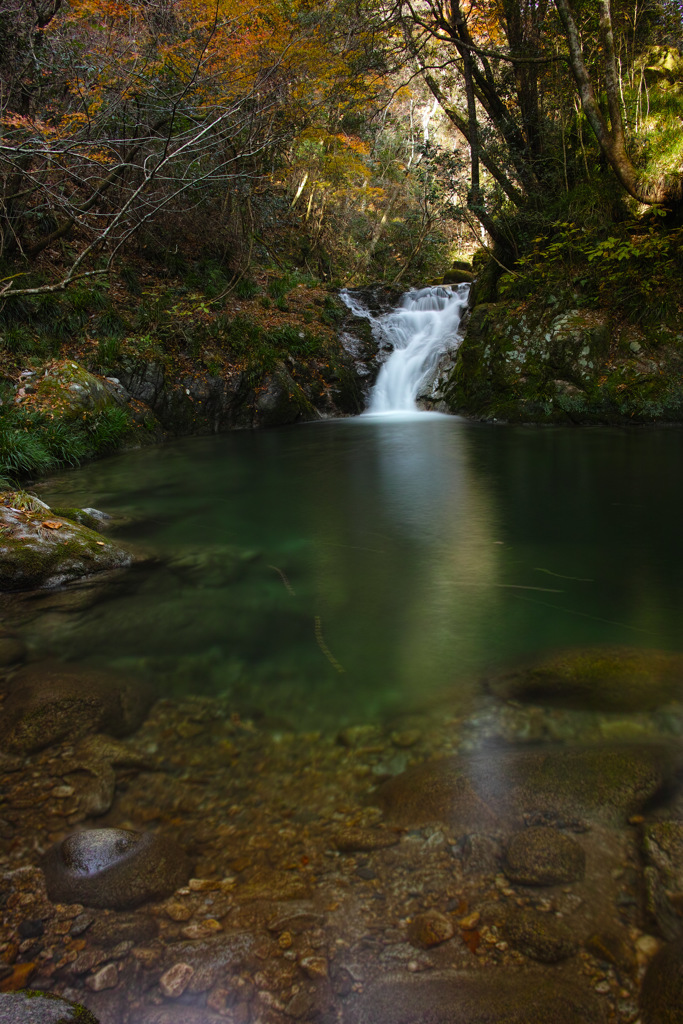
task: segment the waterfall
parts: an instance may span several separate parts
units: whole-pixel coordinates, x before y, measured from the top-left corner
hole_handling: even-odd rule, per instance
[[[435,371],[440,357],[457,346],[457,333],[461,318],[467,305],[469,285],[459,285],[454,288],[439,286],[411,290],[403,296],[400,306],[392,311],[375,317],[359,302],[358,297],[344,290],[341,297],[353,313],[370,319],[376,337],[392,351],[382,366],[371,395],[365,415],[418,412],[416,400],[421,388]]]

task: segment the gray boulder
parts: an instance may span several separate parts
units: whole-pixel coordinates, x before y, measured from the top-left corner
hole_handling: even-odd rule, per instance
[[[163,899],[187,882],[192,872],[192,865],[183,850],[167,837],[152,833],[141,833],[115,828],[103,828],[74,833],[48,849],[42,863],[48,897],[54,903],[80,903],[86,906],[119,910],[130,909],[145,902]]]

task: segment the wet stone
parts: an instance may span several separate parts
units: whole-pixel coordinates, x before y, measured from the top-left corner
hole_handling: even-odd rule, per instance
[[[539,827],[524,830],[514,835],[508,842],[503,863],[503,871],[509,880],[518,884],[536,886],[556,885],[581,880],[585,874],[585,852],[577,841],[551,828]]]
[[[345,1024],[551,1024],[601,1024],[604,1020],[601,1005],[592,993],[554,978],[550,979],[539,972],[520,974],[482,971],[475,973],[433,971],[422,974],[396,973],[368,986],[361,996],[348,999],[343,1018]]]
[[[683,1024],[683,940],[665,946],[651,961],[643,980],[640,996],[640,1007],[642,1024]]]
[[[430,910],[414,919],[410,924],[408,930],[408,937],[411,944],[418,948],[427,949],[447,941],[454,936],[454,927],[452,922],[448,917],[437,910]]]
[[[194,973],[194,968],[186,963],[180,962],[175,964],[160,977],[159,986],[164,996],[171,998],[177,998],[185,991]]]
[[[48,993],[24,991],[13,993],[0,993],[0,1024],[73,1024],[98,1024],[97,1018],[80,1004],[70,1002],[60,997]]]
[[[556,963],[573,955],[578,950],[578,943],[567,924],[553,915],[529,909],[517,909],[508,913],[503,926],[502,933],[506,941],[514,948],[525,955],[543,963]]]
[[[105,966],[86,979],[86,984],[88,988],[95,992],[111,989],[115,987],[118,983],[118,972],[115,964],[110,963]]]
[[[140,833],[119,829],[93,829],[73,834],[47,851],[42,864],[48,896],[55,903],[80,903],[86,906],[116,909],[128,909],[150,900],[162,899],[186,882],[191,873],[191,864],[184,852],[169,838],[150,833]]]

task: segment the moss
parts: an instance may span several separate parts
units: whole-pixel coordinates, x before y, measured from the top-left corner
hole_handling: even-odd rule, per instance
[[[35,999],[39,998],[57,1002],[68,1005],[69,1013],[63,1017],[54,1022],[54,1024],[99,1024],[98,1019],[86,1007],[79,1003],[73,1003],[54,993],[30,989],[23,989],[15,994],[30,999]]]

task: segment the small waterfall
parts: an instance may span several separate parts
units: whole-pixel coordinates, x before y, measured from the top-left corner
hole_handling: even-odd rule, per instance
[[[358,298],[345,291],[341,297],[355,314],[368,318],[384,344],[393,350],[381,368],[365,415],[418,412],[416,399],[423,385],[436,368],[440,356],[456,347],[457,331],[468,300],[469,285],[464,284],[453,288],[440,286],[411,290],[403,296],[400,306],[391,312],[375,317],[359,303]]]

